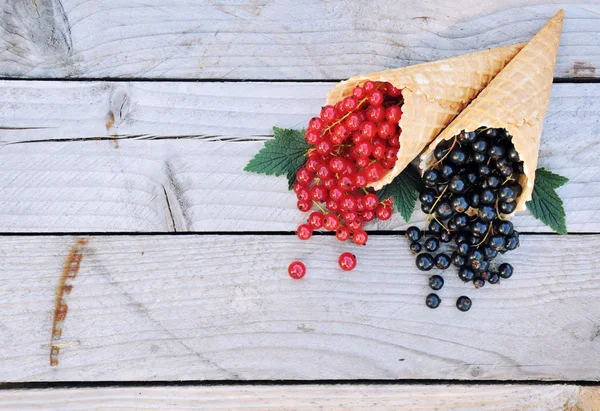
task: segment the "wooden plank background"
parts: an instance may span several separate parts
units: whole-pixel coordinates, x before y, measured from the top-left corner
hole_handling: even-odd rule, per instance
[[[600,62],[599,42],[600,6],[596,0],[572,5],[570,1],[551,0],[540,3],[524,0],[495,1],[487,0],[474,2],[468,0],[423,2],[418,0],[363,2],[348,0],[295,2],[290,0],[222,1],[199,2],[192,0],[148,0],[141,2],[62,0],[5,0],[0,7],[0,73],[10,77],[81,78],[140,78],[287,79],[341,79],[360,73],[404,66],[512,43],[528,41],[560,7],[565,8],[566,17],[556,70],[556,77],[598,77]]]
[[[199,409],[204,410],[266,410],[317,409],[328,411],[364,409],[386,411],[392,409],[463,411],[512,411],[516,410],[527,411],[588,411],[598,404],[597,388],[566,385],[523,386],[517,385],[483,386],[479,385],[337,385],[333,386],[311,385],[286,385],[280,386],[143,387],[58,389],[44,390],[13,390],[0,392],[0,407],[16,411],[50,410],[59,408],[63,411],[80,410],[83,405],[87,411],[114,409],[175,410]]]
[[[0,236],[0,279],[2,299],[0,345],[0,381],[266,380],[379,379],[547,380],[598,380],[600,376],[600,312],[596,309],[600,295],[597,255],[600,236],[522,236],[522,246],[505,258],[515,266],[514,278],[476,290],[460,281],[452,268],[445,277],[446,285],[439,293],[443,304],[435,311],[424,305],[429,273],[418,272],[403,236],[373,235],[366,247],[345,245],[330,236],[318,236],[306,243],[286,235],[194,235],[114,236],[83,237],[67,236]],[[337,258],[342,251],[352,251],[359,259],[359,267],[349,274],[337,268]],[[308,274],[301,282],[287,278],[287,264],[297,258],[306,262]],[[458,296],[471,295],[474,306],[468,313],[459,312],[454,305]]]
[[[243,167],[261,147],[274,125],[301,129],[308,118],[317,113],[330,83],[179,83],[29,82],[5,81],[0,84],[0,123],[7,125],[0,132],[0,226],[4,232],[133,232],[294,230],[304,217],[296,208],[295,196],[288,192],[285,179],[245,173]],[[570,178],[571,182],[559,191],[564,200],[569,232],[598,232],[600,222],[594,217],[600,210],[600,202],[594,200],[600,193],[600,166],[597,162],[600,132],[600,84],[555,84],[545,125],[539,164]],[[548,228],[525,212],[515,217],[515,224],[523,232],[549,232]],[[408,226],[396,213],[390,221],[370,224],[369,230],[399,230]],[[422,223],[424,216],[419,210],[411,223]]]
[[[600,409],[598,389],[577,384],[600,379],[600,277],[596,251],[600,248],[598,143],[600,135],[600,2],[509,1],[313,1],[265,0],[239,1],[6,0],[0,3],[0,144],[0,382],[27,383],[18,389],[0,387],[0,409],[124,409],[142,406],[147,409],[285,409],[305,407],[326,409],[587,410]],[[566,208],[569,236],[556,236],[525,211],[513,220],[522,234],[522,247],[505,257],[517,269],[512,279],[476,291],[448,272],[439,310],[424,307],[428,273],[418,273],[403,237],[392,232],[409,226],[398,217],[372,225],[367,247],[342,244],[324,234],[304,243],[289,233],[303,220],[283,179],[243,173],[242,168],[277,127],[301,128],[317,112],[334,80],[360,73],[403,66],[527,40],[562,6],[566,15],[555,75],[563,83],[554,85],[542,141],[540,164],[571,179],[560,191]],[[156,387],[127,385],[132,381],[274,380],[310,380],[314,385]],[[464,380],[466,385],[319,385],[324,379]],[[88,381],[90,388],[30,389],[29,382]],[[350,274],[335,268],[338,254],[350,250],[359,256],[359,267]],[[285,270],[292,258],[306,261],[309,272],[303,281],[290,281]],[[458,313],[453,302],[463,293],[472,297],[475,305],[469,313]],[[540,381],[572,381],[569,385],[544,385]],[[112,381],[121,387],[93,386],[100,381]],[[473,385],[468,381],[498,381],[495,385]],[[423,214],[417,211],[411,224],[422,224]],[[506,385],[509,380],[521,380],[532,385]]]

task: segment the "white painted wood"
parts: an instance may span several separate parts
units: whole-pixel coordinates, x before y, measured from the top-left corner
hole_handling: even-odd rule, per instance
[[[85,409],[89,411],[142,409],[147,410],[269,410],[316,409],[328,411],[345,410],[391,410],[504,411],[564,411],[579,405],[580,387],[570,385],[474,385],[338,385],[330,386],[308,385],[287,385],[283,386],[225,386],[98,388],[7,390],[0,391],[0,408],[17,411],[58,410],[64,411]]]
[[[526,0],[493,1],[487,0],[475,2],[467,0],[422,2],[417,0],[365,2],[342,0],[331,2],[294,2],[287,0],[255,1],[247,3],[229,2],[200,2],[193,0],[100,1],[66,0],[4,0],[0,7],[0,75],[20,77],[93,77],[273,79],[311,79],[344,78],[355,74],[398,67],[528,40],[562,7],[566,15],[556,71],[556,77],[598,77],[600,62],[600,5],[595,0],[573,4],[569,1],[550,0],[538,5]]]
[[[295,209],[295,197],[288,191],[285,179],[245,173],[242,168],[260,148],[272,125],[299,128],[317,111],[329,84],[255,83],[248,84],[182,83],[119,83],[17,82],[9,81],[0,86],[0,128],[0,141],[7,143],[0,147],[0,232],[185,231],[294,230],[305,218]],[[600,165],[597,160],[600,124],[600,84],[556,84],[545,124],[539,164],[568,177],[572,181],[559,191],[566,203],[568,230],[574,232],[595,232],[599,230]],[[527,213],[515,217],[515,222],[521,231],[550,231]],[[370,229],[402,229],[408,226],[397,215],[387,222],[371,225]],[[28,142],[42,139],[87,138],[108,137],[108,141]],[[194,134],[198,138],[152,141],[137,141],[144,138],[156,138]],[[113,118],[113,127],[106,131],[108,113],[122,113]],[[112,141],[110,133],[132,138]],[[417,213],[412,222],[421,223],[424,215]],[[206,109],[213,102],[215,110]]]
[[[461,282],[452,268],[445,276],[446,284],[439,294],[443,301],[436,311],[424,306],[428,274],[417,271],[404,238],[392,236],[373,236],[366,247],[343,245],[331,237],[320,236],[304,243],[291,236],[94,236],[85,243],[72,236],[0,236],[0,381],[65,381],[305,379],[395,379],[600,380],[600,273],[596,267],[600,236],[522,236],[522,247],[506,257],[516,268],[512,279],[478,290]],[[60,276],[72,273],[70,292],[63,292],[66,313],[60,337],[51,339],[56,294]],[[352,273],[342,272],[336,262],[342,250],[356,253],[359,265]],[[308,273],[302,281],[293,281],[287,275],[288,263],[296,258],[306,262]],[[453,307],[459,295],[471,295],[474,307],[466,314]],[[50,366],[50,343],[59,349],[56,366]],[[78,271],[73,266],[77,255],[82,255]]]

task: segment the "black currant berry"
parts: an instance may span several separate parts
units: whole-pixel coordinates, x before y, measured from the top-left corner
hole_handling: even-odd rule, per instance
[[[469,204],[465,196],[459,195],[460,196],[456,196],[451,199],[451,205],[455,212],[461,213],[465,211],[469,208]]]
[[[485,177],[491,174],[491,170],[489,166],[485,164],[481,164],[478,168],[478,173],[480,177]]]
[[[430,187],[435,187],[438,183],[440,180],[440,175],[438,171],[434,169],[429,169],[423,173],[423,180],[425,184],[426,185]]]
[[[512,188],[512,186],[508,185],[506,186],[502,186],[498,191],[498,197],[500,201],[507,202],[512,202],[516,200],[516,193]]]
[[[496,231],[499,234],[506,236],[512,234],[513,230],[513,223],[507,220],[501,220],[494,223],[494,227]]]
[[[506,241],[505,246],[506,250],[513,250],[519,247],[519,237],[520,236],[512,234],[506,237]]]
[[[505,239],[502,235],[498,234],[494,234],[496,235],[491,235],[487,240],[487,244],[490,248],[494,250],[499,251],[503,249],[505,245]]]
[[[490,146],[488,150],[488,154],[492,159],[496,160],[504,156],[505,151],[503,147],[502,146],[497,144],[494,144]]]
[[[510,177],[513,173],[513,169],[511,166],[507,165],[506,166],[498,167],[499,172],[502,177],[506,178]]]
[[[426,303],[427,307],[434,309],[438,307],[440,305],[441,301],[441,299],[436,294],[432,293],[426,297]]]
[[[481,248],[484,254],[485,258],[489,260],[494,258],[497,256],[498,252],[498,251],[493,249],[490,247],[486,245],[485,245]]]
[[[466,213],[457,213],[452,219],[457,229],[462,229],[467,227],[469,223],[469,219]]]
[[[457,267],[461,267],[465,265],[466,263],[466,257],[463,255],[458,254],[455,250],[451,256],[452,264]]]
[[[500,177],[494,173],[488,175],[486,179],[487,187],[492,189],[496,189],[500,186],[502,182]]]
[[[458,194],[462,193],[466,190],[467,186],[467,181],[465,177],[460,175],[456,175],[452,177],[451,178],[448,184],[448,189],[453,193]]]
[[[479,194],[480,198],[480,203],[488,205],[495,204],[496,199],[496,195],[492,189],[486,188],[481,190],[480,190]]]
[[[438,239],[434,237],[430,237],[425,240],[424,245],[425,249],[428,251],[432,252],[436,251],[439,247],[440,243]]]
[[[479,179],[478,173],[474,171],[468,171],[466,175],[465,174],[468,184],[472,185],[477,183]]]
[[[488,225],[478,220],[476,220],[471,223],[470,228],[473,236],[478,237],[484,236],[487,233],[488,229]]]
[[[486,164],[488,160],[488,156],[486,154],[478,152],[474,152],[473,155],[473,161],[478,164]]]
[[[437,196],[437,194],[435,190],[431,188],[426,188],[420,193],[419,198],[422,204],[432,205],[434,203]]]
[[[439,170],[441,178],[445,180],[447,180],[456,173],[456,167],[451,164],[442,164]]]
[[[487,280],[490,284],[495,284],[499,283],[500,279],[499,275],[497,273],[493,272],[491,272]]]
[[[434,151],[434,156],[437,161],[442,160],[445,156],[448,150],[451,145],[451,141],[446,140],[437,145]]]
[[[513,273],[513,266],[507,263],[502,263],[498,268],[498,273],[500,277],[507,279],[511,277]]]
[[[428,229],[428,233],[432,234],[433,235],[439,235],[444,229],[441,224],[436,221],[437,220],[432,220],[429,224]]]
[[[514,147],[510,147],[507,151],[506,155],[509,160],[513,162],[518,162],[519,160],[519,156],[515,148]]]
[[[418,241],[421,237],[422,234],[420,229],[418,227],[412,226],[406,230],[406,237],[407,237],[409,241],[413,242]]]
[[[474,151],[480,153],[486,153],[487,150],[489,145],[487,139],[483,138],[479,138],[473,142],[471,146],[473,150]]]
[[[435,266],[439,269],[443,270],[447,269],[450,265],[451,261],[450,257],[447,254],[441,253],[437,255],[436,255],[434,260]]]
[[[462,243],[458,243],[456,251],[459,254],[465,256],[469,253],[470,247],[470,245],[469,244],[465,242],[460,242]]]
[[[467,255],[467,261],[470,265],[474,262],[478,262],[479,263],[485,259],[484,255],[482,251],[477,248],[471,247],[468,252]]]
[[[448,201],[443,201],[438,204],[435,211],[438,218],[442,220],[445,220],[451,217],[454,213],[453,209]]]
[[[418,254],[420,251],[421,253],[422,248],[421,244],[417,241],[415,241],[410,244],[409,248],[412,254]]]
[[[514,212],[516,208],[516,202],[512,201],[514,202],[499,202],[498,206],[500,213],[505,214],[510,214]]]
[[[457,165],[461,165],[465,163],[467,160],[467,153],[462,149],[458,147],[456,148],[455,148],[450,152],[449,159],[451,162]]]
[[[416,265],[419,270],[424,271],[428,271],[432,269],[434,265],[434,260],[432,256],[430,254],[426,253],[421,253],[423,254],[418,255],[416,259]]]
[[[496,219],[497,215],[494,207],[489,205],[485,205],[480,207],[477,214],[479,218],[482,222],[487,223]]]
[[[463,131],[458,135],[458,141],[461,143],[471,143],[476,140],[477,135],[475,132],[471,132]]]
[[[429,278],[429,285],[431,289],[435,290],[439,290],[443,287],[444,283],[444,281],[442,277],[438,275],[434,275]]]
[[[485,280],[484,279],[480,277],[476,277],[473,281],[474,287],[480,289],[478,288],[482,288],[485,284]]]
[[[461,267],[458,274],[459,278],[464,282],[470,282],[474,279],[475,275],[474,271],[471,268],[467,267]]]
[[[462,296],[457,299],[457,301],[456,305],[459,310],[464,312],[468,311],[471,307],[472,306],[472,302],[470,298],[466,296]]]
[[[429,214],[432,210],[432,205],[424,204],[426,203],[421,203],[421,209],[425,214]]]
[[[443,230],[440,234],[440,241],[443,243],[447,243],[451,241],[453,237],[453,233],[445,230]]]
[[[475,208],[479,208],[480,204],[480,197],[479,193],[475,192],[474,191],[471,195],[470,201],[469,202],[471,207]]]

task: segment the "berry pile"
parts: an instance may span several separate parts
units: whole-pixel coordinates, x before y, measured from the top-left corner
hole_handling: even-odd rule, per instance
[[[310,213],[306,223],[298,226],[297,235],[302,241],[312,237],[313,230],[322,229],[335,232],[336,238],[341,241],[351,240],[358,245],[365,245],[369,236],[363,228],[364,223],[375,219],[388,220],[392,214],[392,199],[381,201],[372,188],[366,188],[368,184],[380,180],[395,165],[400,145],[399,139],[401,130],[398,125],[402,115],[402,91],[389,83],[366,81],[363,85],[354,88],[352,94],[333,105],[323,106],[319,117],[312,118],[309,122],[305,137],[311,147],[306,154],[306,163],[297,173],[293,189],[298,199],[297,206],[300,211]],[[340,268],[350,271],[356,265],[343,255],[339,259]],[[314,206],[318,209],[311,212]]]
[[[514,268],[508,263],[497,265],[494,260],[498,253],[502,254],[519,247],[519,234],[505,216],[515,211],[517,198],[521,195],[522,188],[518,181],[523,173],[523,163],[513,145],[511,136],[502,129],[479,128],[474,132],[463,132],[451,139],[441,143],[434,150],[435,163],[423,173],[422,179],[425,187],[420,194],[421,209],[427,214],[428,228],[423,232],[413,225],[406,232],[411,252],[417,254],[416,263],[418,270],[429,271],[434,267],[445,271],[451,264],[458,267],[458,276],[463,282],[472,282],[475,288],[482,288],[486,283],[497,284],[501,278],[510,278]],[[468,297],[462,296],[456,301],[457,309],[468,312],[472,303]],[[455,248],[451,255],[441,252],[433,256],[442,243],[450,243],[454,240]],[[428,281],[433,290],[440,290],[444,283],[442,276],[434,275]],[[426,305],[431,308],[437,308],[442,300],[435,294],[429,294],[426,299]]]

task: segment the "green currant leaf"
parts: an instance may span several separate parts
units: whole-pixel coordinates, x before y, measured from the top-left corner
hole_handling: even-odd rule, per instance
[[[310,146],[304,139],[305,131],[301,130],[285,129],[273,127],[274,135],[274,139],[267,141],[264,146],[245,167],[244,171],[262,174],[279,176],[286,175],[288,180],[290,190],[295,182],[295,174],[305,163],[306,159],[305,155]]]
[[[406,223],[411,219],[419,194],[421,181],[419,173],[416,167],[410,165],[389,184],[383,187],[377,193],[380,200],[385,200],[391,197],[394,201],[394,205]]]
[[[562,200],[558,195],[555,190],[568,182],[567,178],[551,172],[543,168],[538,168],[536,171],[534,188],[532,194],[532,199],[526,203],[527,207],[534,216],[559,234],[567,234],[566,221],[566,217]]]

